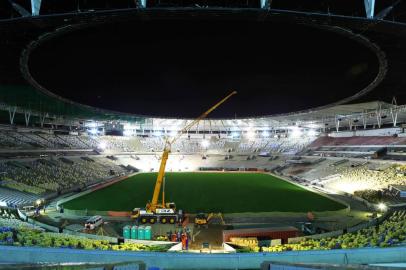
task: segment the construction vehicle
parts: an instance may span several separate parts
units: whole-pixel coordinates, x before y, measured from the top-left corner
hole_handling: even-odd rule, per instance
[[[161,193],[161,188],[164,182],[165,171],[166,165],[172,146],[183,134],[188,132],[191,128],[199,123],[203,119],[233,95],[237,94],[237,92],[233,91],[197,118],[188,124],[172,138],[166,137],[165,143],[162,155],[159,169],[151,202],[147,203],[145,209],[139,208],[134,208],[131,214],[131,218],[142,223],[150,223],[152,224],[158,222],[165,224],[166,223],[172,223],[181,222],[183,218],[183,210],[176,210],[176,204],[172,202],[165,202],[165,189],[163,189],[161,202],[158,201]]]
[[[223,225],[225,225],[224,219],[222,213],[209,213],[208,215],[204,213],[200,213],[196,215],[194,221],[195,226],[199,228],[202,227],[203,227],[207,228],[211,219],[217,218],[220,220],[220,224]]]

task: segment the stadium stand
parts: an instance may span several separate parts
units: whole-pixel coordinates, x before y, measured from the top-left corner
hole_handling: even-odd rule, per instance
[[[0,228],[4,229],[5,227],[12,228],[23,228],[39,230],[39,231],[43,231],[43,229],[37,226],[23,221],[19,219],[18,214],[13,210],[0,208]]]
[[[305,153],[307,155],[317,155],[324,156],[343,157],[366,158],[378,158],[402,160],[402,156],[406,145],[406,137],[386,136],[370,136],[348,137],[335,137],[323,136],[312,142],[308,147]],[[392,157],[387,158],[387,155],[391,155]]]
[[[367,160],[377,158],[377,153],[385,148],[385,153],[380,159],[389,159],[402,154],[406,147],[402,147],[406,141],[406,137],[384,136],[333,137],[323,136],[318,138],[311,136],[288,137],[283,134],[265,137],[255,136],[250,138],[246,136],[240,137],[220,136],[212,134],[203,136],[184,136],[173,145],[171,158],[168,162],[168,171],[186,171],[214,169],[221,170],[245,170],[254,169],[279,172],[305,185],[309,184],[336,191],[352,193],[362,190],[385,190],[390,185],[403,185],[406,178],[399,173],[399,168],[394,166],[376,170]],[[48,154],[43,157],[31,157],[0,160],[0,179],[3,189],[19,193],[17,204],[34,200],[34,198],[25,198],[20,194],[26,194],[38,196],[52,192],[61,192],[66,190],[83,188],[94,183],[134,171],[156,171],[165,141],[164,136],[92,136],[85,134],[74,135],[51,133],[45,130],[9,130],[2,128],[0,132],[1,143],[3,150],[8,149],[32,150],[51,149],[62,151],[66,149],[74,149],[98,150],[92,156],[83,156],[80,152],[77,156]],[[332,158],[322,160],[320,156]],[[17,203],[8,199],[8,203]],[[102,157],[104,152],[108,158]]]
[[[21,191],[5,188],[0,187],[0,204],[4,206],[13,207],[22,205],[31,204],[41,197],[34,194],[30,194],[26,192],[19,192]]]
[[[110,136],[67,135],[53,134],[42,132],[22,132],[7,130],[0,130],[1,147],[11,149],[97,149],[108,150],[118,152],[157,152],[162,151],[165,141],[164,137]],[[307,147],[315,138],[310,136],[306,136],[299,138],[289,138],[280,136],[265,138],[254,138],[250,139],[242,138],[219,138],[216,136],[207,136],[207,145],[202,144],[204,138],[182,138],[175,143],[172,147],[174,152],[191,153],[199,153],[205,151],[216,151],[220,153],[228,152],[243,153],[269,152],[294,154],[301,151]]]
[[[369,146],[373,145],[377,145],[382,146],[380,145],[406,144],[406,137],[382,136],[370,136],[348,137],[338,137],[322,136],[310,144],[308,148],[313,148],[331,146],[354,146],[367,145]]]
[[[34,194],[42,194],[48,192],[60,192],[75,187],[80,188],[98,181],[104,180],[122,174],[129,173],[124,168],[105,158],[84,159],[80,158],[73,158],[71,159],[63,158],[57,159],[48,159],[20,160],[6,161],[0,162],[0,170],[2,173],[0,176],[2,186]]]
[[[262,152],[281,153],[294,154],[303,150],[311,142],[316,138],[312,137],[304,137],[295,139],[289,138],[274,137],[270,138],[241,139],[229,138],[219,138],[216,136],[212,136],[206,140],[202,138],[182,138],[179,140],[172,146],[173,152],[190,153],[199,153],[207,151],[213,151],[219,153],[255,153]],[[159,152],[163,149],[165,141],[163,137],[146,137],[142,138],[134,137],[106,136],[102,136],[95,138],[99,141],[98,146],[102,143],[106,146],[106,149],[124,152],[129,152],[133,151],[137,152]],[[206,145],[201,142],[207,141]]]
[[[0,129],[0,144],[2,148],[13,149],[67,149],[65,148],[74,149],[86,149],[93,148],[91,149],[98,148],[99,142],[89,136],[85,135],[77,136],[79,135],[69,135],[55,134],[47,133],[46,130],[42,132],[38,130],[34,130],[21,132],[20,131],[8,130]]]
[[[343,191],[351,193],[358,190],[378,190],[385,189],[389,187],[389,185],[403,185],[406,181],[406,176],[405,174],[406,170],[406,166],[393,166],[383,170],[372,170],[366,165],[355,168],[346,168],[339,172],[340,176],[335,178],[334,178],[319,182],[326,187],[335,190]]]
[[[308,238],[294,244],[287,244],[261,248],[264,252],[276,252],[296,250],[317,250],[340,249],[358,248],[367,247],[386,247],[400,245],[404,244],[406,229],[406,211],[402,210],[395,211],[389,215],[389,217],[380,224],[349,233],[345,233],[336,237],[333,237],[317,239]],[[255,246],[254,245],[253,250],[259,250],[259,247]]]

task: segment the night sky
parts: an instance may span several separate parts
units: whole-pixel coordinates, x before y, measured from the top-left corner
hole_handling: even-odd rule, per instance
[[[49,41],[32,53],[29,64],[32,76],[43,86],[57,94],[81,103],[107,109],[144,115],[176,117],[195,117],[231,91],[235,90],[240,92],[210,116],[212,117],[238,117],[255,116],[289,112],[327,104],[352,95],[370,83],[377,74],[377,60],[374,54],[355,42],[337,34],[304,26],[261,22],[245,22],[163,21],[135,22],[106,24],[73,32]]]

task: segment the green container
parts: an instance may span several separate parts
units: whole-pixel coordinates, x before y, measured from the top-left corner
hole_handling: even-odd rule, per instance
[[[144,234],[145,238],[143,239],[147,240],[151,240],[152,238],[152,231],[151,226],[146,226],[145,229]]]
[[[129,226],[124,226],[123,231],[123,238],[128,239],[132,238],[131,237],[131,227]]]
[[[138,229],[138,239],[140,240],[144,240],[145,238],[145,227],[143,226],[139,226]]]
[[[138,237],[138,226],[135,225],[131,227],[131,239],[137,239]]]

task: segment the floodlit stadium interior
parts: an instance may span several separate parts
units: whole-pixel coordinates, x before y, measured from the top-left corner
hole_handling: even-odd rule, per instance
[[[235,1],[125,0],[88,1],[9,0],[0,3],[0,269],[142,269],[146,270],[189,269],[406,269],[406,79],[406,3],[402,1],[360,0],[347,2],[335,0],[300,1],[254,0]]]

